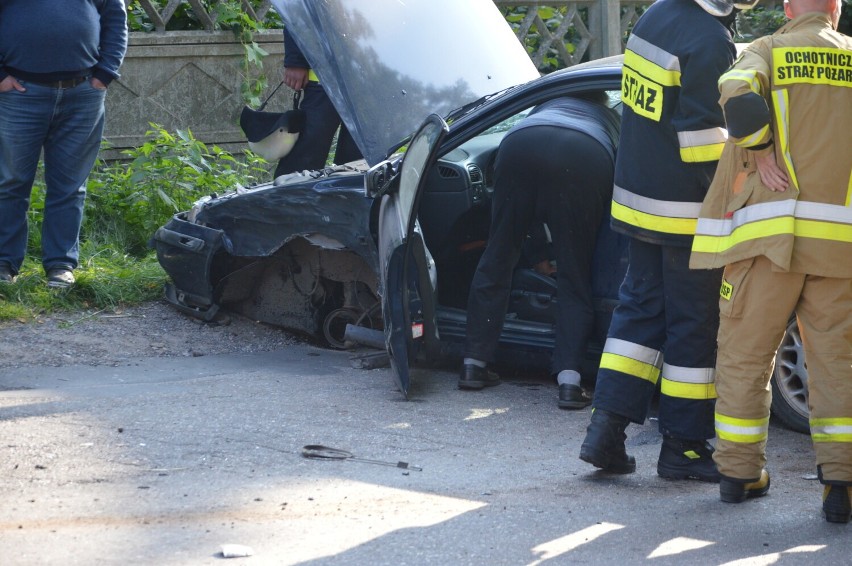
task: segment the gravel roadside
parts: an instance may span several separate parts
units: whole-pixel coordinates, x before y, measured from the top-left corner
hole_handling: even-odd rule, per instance
[[[99,365],[121,365],[133,359],[148,357],[192,356],[232,353],[250,353],[276,350],[305,340],[282,329],[262,324],[231,314],[225,323],[206,323],[183,314],[162,301],[156,301],[112,312],[85,312],[63,313],[40,317],[33,321],[0,321],[0,369],[34,366]]]

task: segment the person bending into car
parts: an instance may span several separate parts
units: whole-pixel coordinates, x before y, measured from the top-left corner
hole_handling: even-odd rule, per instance
[[[551,364],[552,372],[559,384],[559,407],[578,410],[591,403],[580,384],[580,369],[594,322],[591,285],[591,267],[598,228],[611,195],[615,155],[619,129],[619,114],[602,103],[608,98],[602,92],[588,98],[558,98],[539,105],[505,135],[497,151],[489,238],[473,279],[467,306],[467,337],[463,364],[458,384],[459,389],[476,390],[499,384],[499,377],[485,366],[494,359],[508,304],[513,271],[521,255],[525,238],[539,220],[546,222],[551,235],[556,262],[557,304],[556,340]],[[543,219],[536,211],[543,211]]]
[[[335,133],[339,129],[338,140],[334,157],[334,163],[341,164],[361,159],[362,155],[346,126],[342,124],[341,118],[298,45],[296,39],[285,28],[284,33],[284,83],[293,90],[303,90],[303,97],[300,107],[306,114],[305,126],[292,150],[280,160],[274,173],[275,178],[285,174],[307,170],[317,170],[325,167]]]

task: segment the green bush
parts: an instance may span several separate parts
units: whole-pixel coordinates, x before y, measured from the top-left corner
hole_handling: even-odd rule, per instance
[[[749,42],[759,37],[772,34],[788,21],[782,6],[778,4],[775,8],[759,6],[752,10],[743,11],[738,15],[737,34],[736,41]],[[852,0],[842,0],[843,4],[838,29],[842,33],[848,34],[852,33]]]
[[[227,29],[241,28],[245,25],[244,18],[248,17],[242,5],[242,0],[201,0],[200,4],[213,16],[215,29]],[[166,23],[166,31],[182,31],[201,30],[205,29],[202,21],[189,3],[184,1],[177,5],[172,16]],[[128,29],[132,32],[150,32],[155,30],[155,25],[137,0],[132,0],[128,5]],[[266,29],[278,29],[284,27],[280,17],[275,9],[269,9],[262,21],[250,24],[253,30],[259,27]],[[162,13],[169,3],[169,0],[152,0],[152,4]],[[261,0],[248,0],[253,9],[257,10],[261,5]]]
[[[123,152],[130,161],[99,162],[93,170],[87,185],[88,197],[83,229],[83,238],[90,238],[108,233],[110,239],[121,241],[131,255],[142,256],[147,252],[147,242],[156,229],[167,222],[175,213],[187,209],[202,196],[226,192],[238,186],[256,183],[268,176],[268,163],[247,150],[238,158],[217,146],[209,147],[193,137],[192,132],[179,130],[174,134],[153,123],[143,145]]]
[[[788,20],[782,7],[772,8],[767,8],[759,6],[751,10],[746,10],[739,13],[737,17],[737,22],[736,29],[737,33],[734,39],[738,42],[750,42],[759,37],[769,35],[785,24]]]
[[[564,6],[558,7],[546,6],[525,6],[505,8],[501,10],[505,19],[516,34],[531,10],[536,10],[538,16],[551,33],[556,31],[568,14],[568,7]],[[568,62],[563,60],[558,50],[551,45],[546,50],[538,70],[543,73],[548,73],[567,66]],[[532,58],[542,49],[542,35],[534,24],[523,39],[524,47]],[[571,25],[563,37],[563,44],[567,52],[573,56],[581,37]],[[581,8],[580,12],[585,16],[588,8]]]
[[[838,27],[838,31],[839,31],[847,35],[852,35],[852,0],[843,0],[843,5],[840,19]]]

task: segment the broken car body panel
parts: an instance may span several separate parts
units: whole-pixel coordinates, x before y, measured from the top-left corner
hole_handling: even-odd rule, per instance
[[[178,214],[155,234],[154,241],[160,263],[172,280],[167,289],[167,299],[185,312],[210,320],[221,305],[261,321],[316,335],[325,316],[345,298],[354,305],[364,293],[375,295],[378,291],[378,255],[368,229],[372,200],[364,196],[363,171],[356,168],[318,174],[292,175],[282,184],[267,183],[215,198],[202,200],[190,211]]]

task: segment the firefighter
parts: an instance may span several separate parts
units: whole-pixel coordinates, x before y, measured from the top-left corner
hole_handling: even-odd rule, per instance
[[[636,461],[625,450],[626,428],[630,422],[643,424],[656,389],[660,385],[659,428],[663,438],[656,471],[664,478],[718,482],[719,476],[712,459],[713,415],[715,397],[714,374],[718,312],[716,296],[721,280],[721,269],[689,271],[688,260],[700,206],[710,184],[727,135],[718,101],[717,80],[733,61],[736,53],[731,31],[735,15],[732,0],[660,0],[649,7],[634,27],[625,49],[622,86],[623,115],[611,211],[612,229],[630,236],[627,273],[619,291],[619,304],[614,311],[597,376],[591,419],[579,458],[610,473],[634,473]]]
[[[818,476],[824,487],[823,513],[827,521],[849,523],[852,486],[852,257],[852,63],[852,39],[837,32],[841,0],[787,0],[785,10],[791,20],[771,36],[757,39],[720,80],[719,87],[730,139],[701,212],[694,242],[691,266],[701,268],[725,266],[720,302],[721,317],[716,372],[718,399],[715,411],[717,441],[714,459],[721,474],[720,495],[723,502],[737,502],[768,493],[769,485],[765,454],[771,399],[769,387],[773,357],[792,311],[796,313],[807,358],[811,437],[815,448]]]

